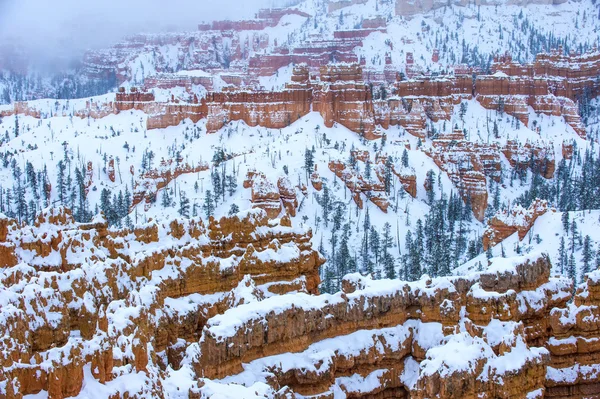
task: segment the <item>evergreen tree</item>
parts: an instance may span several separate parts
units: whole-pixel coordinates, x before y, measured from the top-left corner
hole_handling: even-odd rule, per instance
[[[391,234],[391,226],[387,221],[383,227],[383,233],[381,241],[381,252],[382,250],[381,259],[386,277],[391,279],[396,278],[395,261],[393,257],[389,251],[393,245],[393,238]]]
[[[569,218],[569,213],[567,212],[563,212],[561,219],[564,231],[567,232],[569,231],[569,225],[570,227]]]
[[[228,214],[230,216],[237,214],[240,210],[238,206],[234,203],[232,203],[230,207],[230,211],[229,209]]]
[[[565,274],[565,268],[567,263],[567,259],[566,252],[564,236],[561,236],[559,248],[559,267],[561,274]]]
[[[575,257],[573,252],[571,252],[569,259],[567,273],[568,271],[568,277],[574,280],[575,283],[577,283],[576,278],[576,264]]]
[[[85,189],[85,183],[83,174],[81,170],[77,166],[75,169],[75,175],[76,183],[75,188],[77,192],[78,205],[74,214],[75,220],[79,222],[87,222],[90,217],[88,208],[87,197]]]
[[[163,208],[166,208],[171,206],[171,199],[169,193],[169,189],[167,188],[166,187],[163,191],[161,204]]]
[[[66,175],[65,177],[66,167],[64,161],[60,159],[57,166],[57,189],[61,205],[66,205],[66,188],[65,183]]]
[[[189,218],[190,202],[190,201],[185,192],[180,192],[180,197],[179,206],[180,204],[178,211],[179,215],[185,218]]]
[[[39,199],[38,185],[37,178],[34,167],[33,166],[30,162],[27,162],[26,167],[26,176],[28,181],[30,185],[30,188],[36,200]]]
[[[207,190],[205,193],[205,198],[203,206],[203,209],[205,213],[207,219],[214,214],[215,207],[214,203],[214,199],[211,190]]]
[[[384,183],[385,190],[388,195],[390,194],[392,186],[392,172],[393,174],[392,167],[393,169],[392,162],[392,158],[390,155],[386,160],[385,164]]]
[[[332,202],[329,189],[327,185],[323,183],[323,194],[317,199],[320,204],[323,212],[322,217],[324,221],[326,228],[328,225],[329,217],[330,211],[331,213]]]
[[[306,148],[305,151],[304,164],[304,168],[305,168],[307,183],[309,174],[313,172],[314,166],[314,155],[311,149]]]
[[[571,244],[570,248],[571,252],[574,252],[575,250],[575,242],[578,232],[577,224],[575,220],[573,220],[571,224]]]
[[[217,168],[215,168],[211,174],[211,178],[213,189],[213,190],[214,195],[212,199],[216,204],[218,200],[222,195],[222,183],[221,178],[219,172]]]
[[[409,165],[409,158],[408,153],[406,147],[403,151],[401,161],[403,167],[408,167]]]
[[[582,274],[589,273],[591,270],[591,263],[593,255],[592,252],[591,243],[591,239],[589,235],[586,235],[584,241],[583,245],[582,254],[583,267]],[[581,281],[582,279],[583,281],[583,275],[582,277]]]
[[[226,185],[229,196],[232,197],[235,192],[237,188],[237,180],[233,174],[232,175],[228,175],[227,178]]]
[[[372,224],[370,231],[369,238],[369,243],[370,249],[374,255],[375,259],[375,265],[378,266],[379,262],[380,241],[379,234],[376,229]]]

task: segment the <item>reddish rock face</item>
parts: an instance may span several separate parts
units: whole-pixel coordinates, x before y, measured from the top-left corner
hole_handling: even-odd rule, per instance
[[[244,188],[252,188],[252,194],[251,200],[254,208],[259,208],[265,211],[269,219],[273,219],[279,217],[283,208],[291,216],[295,216],[299,204],[294,187],[287,177],[283,176],[278,179],[276,187],[262,172],[248,171],[246,178],[243,184]]]
[[[518,232],[519,240],[523,240],[531,228],[538,217],[546,213],[549,209],[546,201],[542,200],[536,200],[531,205],[529,209],[525,209],[518,207],[509,211],[499,211],[493,218],[488,221],[488,225],[483,235],[483,246],[485,250],[496,245],[516,232]]]
[[[562,155],[565,160],[569,160],[573,158],[574,145],[572,141],[568,142],[569,141],[563,141],[562,146]]]
[[[357,274],[347,276],[343,283],[344,294],[329,297],[318,306],[278,300],[265,305],[264,314],[250,315],[243,320],[225,318],[207,325],[201,341],[200,355],[194,365],[198,374],[216,378],[237,374],[244,364],[252,364],[257,372],[269,372],[272,379],[267,382],[275,387],[287,386],[294,392],[304,395],[319,395],[330,387],[337,378],[354,373],[367,376],[374,370],[382,370],[369,388],[356,393],[356,397],[445,398],[477,398],[488,392],[497,397],[518,398],[529,392],[545,392],[557,397],[578,397],[563,392],[593,392],[597,378],[596,373],[576,372],[577,378],[560,378],[581,362],[595,367],[600,347],[584,343],[595,339],[599,331],[594,325],[600,303],[600,271],[592,273],[575,295],[573,306],[568,305],[574,286],[566,279],[550,278],[550,263],[547,257],[523,258],[519,264],[499,271],[483,272],[473,276],[424,281],[425,286],[397,282],[393,288],[378,291],[379,283]],[[330,355],[309,370],[304,362],[315,353],[308,348],[312,343],[338,336],[345,336],[338,347],[331,339]],[[468,367],[453,368],[456,345],[466,341],[464,357],[474,345],[483,346],[477,356],[468,359]],[[507,356],[514,357],[517,353],[526,360],[508,370],[490,367],[489,360]],[[356,338],[362,329],[370,331],[363,339],[366,348],[348,356],[345,344]],[[406,385],[397,377],[405,371],[405,358],[410,358],[416,370],[414,384]],[[436,323],[439,338],[434,338],[433,329],[428,330],[427,340],[436,342],[431,346],[420,338],[424,332],[419,327]],[[284,352],[292,358],[290,367],[282,367],[281,357],[267,358]],[[491,333],[502,335],[502,327],[511,339],[493,339]],[[388,327],[397,328],[391,338],[387,338],[383,330]],[[487,379],[472,378],[486,370]],[[356,392],[344,385],[340,388],[347,394]],[[402,334],[402,326],[414,326]],[[434,361],[436,366],[426,371]],[[523,356],[530,352],[538,355]]]
[[[169,183],[183,174],[196,173],[210,169],[208,164],[201,164],[196,166],[192,166],[188,164],[175,164],[171,158],[167,161],[162,159],[158,168],[152,169],[145,172],[135,179],[132,206],[132,208],[144,201],[146,209],[151,206],[152,203],[156,201],[159,190],[167,187]]]
[[[486,180],[486,169],[480,155],[478,146],[468,141],[449,141],[441,139],[434,140],[433,147],[429,149],[425,149],[425,153],[429,155],[440,169],[447,173],[450,180],[454,183],[465,202],[470,202],[472,211],[474,215],[479,221],[483,221],[487,207],[487,200],[488,196]],[[488,173],[494,167],[489,165],[487,167]],[[498,166],[500,165],[498,158]]]
[[[530,168],[532,158],[533,160],[533,168],[537,171],[544,177],[548,179],[553,177],[555,169],[555,163],[554,150],[551,145],[536,144],[528,142],[522,145],[513,140],[508,140],[506,146],[501,150],[513,168],[517,168],[522,170],[526,170]]]
[[[115,176],[115,162],[113,158],[112,157],[109,159],[107,171],[109,180],[114,183],[116,179]]]
[[[320,74],[321,84],[315,93],[313,109],[321,113],[326,127],[332,127],[335,121],[368,139],[380,138],[375,131],[375,125],[373,105],[370,92],[362,79],[362,69],[357,65],[334,65],[321,68]]]
[[[386,214],[389,206],[388,195],[385,184],[386,178],[386,173],[394,174],[398,177],[404,189],[412,196],[416,197],[416,178],[415,171],[410,168],[403,168],[398,164],[388,163],[388,158],[377,154],[374,163],[370,158],[368,151],[353,151],[352,153],[355,160],[362,163],[361,169],[366,172],[360,173],[350,165],[348,165],[341,161],[333,161],[329,162],[329,168],[338,178],[342,180],[351,193],[353,199],[359,208],[363,209],[363,195]],[[366,175],[367,168],[371,168],[370,177]],[[389,172],[386,170],[389,166]]]
[[[314,189],[318,191],[321,191],[323,187],[323,183],[321,178],[317,170],[317,166],[315,163],[315,169],[313,173],[311,175],[311,183]]]
[[[163,398],[156,362],[156,352],[167,351],[173,366],[178,368],[175,353],[178,343],[197,341],[207,319],[244,302],[236,297],[236,286],[243,290],[250,284],[267,284],[272,293],[283,294],[290,291],[318,292],[319,277],[318,268],[325,261],[310,247],[311,232],[303,234],[292,228],[288,217],[281,225],[269,223],[265,212],[258,210],[210,221],[207,228],[201,220],[175,220],[167,225],[150,224],[132,231],[109,229],[103,218],[89,224],[75,223],[69,211],[60,209],[40,214],[34,226],[17,225],[15,220],[0,219],[0,243],[29,251],[40,262],[27,266],[20,257],[15,264],[2,264],[7,268],[0,278],[0,284],[11,297],[6,299],[11,305],[2,309],[4,320],[0,330],[4,337],[0,359],[0,380],[3,398],[16,399],[45,390],[50,398],[64,398],[78,395],[82,387],[85,367],[91,367],[92,376],[102,385],[119,376],[127,366],[147,379],[146,387],[154,398]],[[222,300],[193,307],[188,314],[172,314],[166,299],[188,298],[192,294],[207,295],[223,293]],[[145,287],[153,287],[144,304],[140,303],[138,294]],[[172,269],[158,277],[153,271]],[[285,262],[277,253],[288,250]],[[118,313],[127,308],[127,316],[121,319]],[[95,271],[88,276],[82,268]],[[18,288],[26,283],[30,291]],[[132,397],[143,397],[132,392]],[[121,289],[124,282],[128,290]],[[100,258],[94,252],[103,254]]]

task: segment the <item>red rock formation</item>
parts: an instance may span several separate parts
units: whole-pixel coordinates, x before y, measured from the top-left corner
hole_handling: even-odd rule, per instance
[[[149,170],[140,175],[135,181],[133,195],[132,208],[144,201],[146,208],[156,201],[159,190],[167,187],[169,183],[183,174],[196,173],[210,169],[207,164],[201,164],[196,166],[192,166],[188,164],[180,164],[177,162],[174,166],[172,158],[167,161],[162,159],[158,168]]]
[[[281,210],[285,208],[287,215],[296,216],[296,211],[298,207],[298,203],[295,188],[286,176],[283,176],[278,179],[276,187],[262,172],[248,171],[246,178],[243,184],[244,188],[252,188],[251,200],[254,208],[264,209],[270,219],[276,218],[281,214]]]
[[[416,284],[397,282],[384,285],[358,275],[348,275],[343,284],[344,293],[325,297],[317,301],[305,296],[264,299],[258,312],[254,305],[252,315],[244,311],[244,305],[210,321],[204,331],[194,366],[198,375],[214,378],[229,376],[228,380],[236,381],[235,374],[246,368],[244,377],[251,377],[254,373],[269,372],[268,383],[277,389],[285,385],[300,395],[319,396],[333,387],[353,397],[477,398],[484,394],[493,397],[524,398],[547,390],[557,396],[575,390],[574,397],[583,392],[593,392],[598,373],[576,372],[580,378],[561,378],[562,372],[580,362],[596,367],[598,348],[589,344],[582,350],[563,347],[571,344],[571,339],[557,340],[578,331],[591,331],[585,337],[596,337],[599,332],[591,317],[598,309],[600,295],[590,295],[600,284],[600,271],[586,281],[586,288],[580,288],[578,308],[566,304],[571,296],[572,285],[567,279],[550,279],[550,264],[547,257],[522,258],[517,266],[502,263],[487,272],[472,276],[422,281]],[[521,359],[508,368],[493,366],[515,358]],[[485,371],[486,378],[471,378]],[[267,357],[285,352],[287,357]],[[565,368],[557,365],[567,359]],[[591,311],[584,306],[589,303],[593,306]],[[361,377],[355,381],[347,376]]]
[[[90,188],[93,182],[93,165],[91,161],[90,160],[87,164],[85,174],[84,186],[86,191],[86,195],[89,191],[89,187]]]
[[[533,168],[537,171],[544,177],[548,179],[553,177],[555,169],[555,163],[554,150],[552,146],[538,143],[534,144],[527,141],[523,146],[514,140],[508,140],[506,146],[502,148],[502,152],[506,157],[513,168],[524,170],[530,169],[532,160],[533,160]]]
[[[551,355],[546,375],[546,398],[567,398],[594,397],[598,395],[600,384],[599,365],[600,351],[597,335],[600,331],[597,321],[600,316],[600,271],[596,270],[585,277],[584,282],[578,287],[572,305],[565,309],[552,309],[548,323],[553,336],[547,341],[547,347]]]
[[[247,300],[247,294],[239,298],[238,291],[245,291],[248,285],[263,284],[263,288],[279,294],[297,290],[316,293],[319,281],[318,268],[324,261],[310,246],[311,233],[303,234],[290,227],[290,219],[282,220],[282,225],[272,225],[261,210],[210,221],[208,228],[199,220],[175,220],[169,226],[152,224],[132,231],[109,230],[104,219],[95,219],[91,224],[76,224],[68,211],[55,210],[40,215],[34,226],[16,226],[16,221],[0,220],[0,235],[6,235],[2,242],[31,251],[33,263],[26,265],[20,257],[18,266],[8,265],[0,275],[0,284],[4,291],[2,307],[3,323],[0,330],[5,338],[0,345],[0,381],[3,397],[14,399],[45,390],[50,398],[61,398],[79,395],[83,384],[85,367],[91,366],[92,376],[102,384],[134,371],[144,380],[143,386],[128,384],[129,397],[163,397],[160,381],[162,373],[157,367],[156,353],[163,351],[175,354],[178,343],[197,341],[207,319]],[[121,397],[114,386],[106,385],[104,389],[112,397]],[[222,300],[194,303],[205,295]],[[179,297],[187,307],[181,308],[175,304]],[[139,394],[138,389],[147,390],[150,396]],[[18,288],[27,284],[27,291]],[[51,278],[46,271],[52,269]]]
[[[332,65],[321,68],[321,84],[319,88],[314,94],[314,100],[313,109],[321,113],[326,127],[332,127],[334,122],[339,123],[351,130],[370,140],[380,138],[380,134],[376,133],[373,106],[370,92],[362,79],[362,69],[357,65]]]
[[[572,159],[573,155],[574,147],[573,141],[563,141],[562,146],[562,156],[565,160],[569,160]]]
[[[281,200],[285,209],[288,214],[292,216],[296,216],[296,210],[298,206],[298,202],[295,190],[292,184],[287,177],[282,176],[278,180],[277,185]]]
[[[440,169],[448,174],[448,176],[457,188],[463,200],[470,203],[474,215],[479,221],[483,221],[487,204],[488,193],[487,190],[485,168],[476,145],[466,141],[447,141],[442,139],[434,140],[434,146],[424,150],[433,160]]]
[[[317,166],[315,163],[315,169],[313,173],[311,175],[311,183],[314,189],[318,191],[321,191],[323,187],[323,184],[320,176],[317,170]]]
[[[109,159],[107,172],[109,180],[114,183],[115,181],[115,162],[111,155],[111,158]]]
[[[518,232],[519,240],[523,240],[535,222],[538,217],[546,213],[549,209],[546,200],[535,200],[527,210],[519,206],[509,211],[505,210],[501,210],[492,218],[488,221],[488,225],[483,235],[483,246],[485,250],[496,245],[516,232]]]
[[[342,180],[351,193],[353,199],[359,208],[363,209],[363,194],[381,210],[386,213],[389,206],[389,201],[385,184],[386,178],[386,173],[390,173],[390,183],[392,183],[392,173],[398,177],[403,187],[411,196],[416,197],[416,178],[415,171],[410,168],[404,168],[399,165],[389,162],[387,157],[377,154],[375,162],[371,164],[370,155],[367,151],[352,151],[352,155],[355,160],[365,164],[360,168],[366,171],[370,167],[372,176],[368,177],[358,172],[357,170],[341,161],[330,161],[328,167],[336,176]],[[386,171],[389,166],[389,172]]]

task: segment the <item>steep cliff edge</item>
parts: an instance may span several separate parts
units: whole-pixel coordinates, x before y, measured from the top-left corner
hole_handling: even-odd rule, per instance
[[[0,219],[0,237],[13,256],[3,253],[1,274],[3,333],[0,384],[4,398],[16,398],[46,390],[50,399],[88,394],[93,385],[112,398],[167,397],[174,377],[185,387],[184,398],[209,397],[221,388],[236,397],[303,395],[363,397],[460,398],[595,397],[598,385],[600,271],[591,272],[575,292],[569,279],[550,277],[550,260],[544,255],[494,260],[486,271],[458,277],[427,278],[411,283],[395,280],[376,280],[356,274],[345,276],[342,293],[317,295],[318,268],[324,260],[309,247],[310,234],[291,227],[289,219],[270,221],[261,209],[208,222],[175,220],[167,225],[151,223],[135,230],[110,230],[101,216],[88,224],[76,224],[66,210],[43,213],[34,226],[21,226],[7,218]],[[126,380],[128,393],[125,397],[121,387]]]

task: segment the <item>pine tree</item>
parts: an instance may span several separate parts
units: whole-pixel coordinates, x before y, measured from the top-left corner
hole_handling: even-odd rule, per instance
[[[464,118],[466,114],[467,110],[467,103],[465,102],[461,102],[460,106],[459,115],[460,118],[463,123],[463,127],[464,125]]]
[[[576,278],[576,263],[575,259],[574,252],[571,252],[569,259],[567,273],[568,271],[568,277],[574,280],[575,283],[577,283]]]
[[[366,163],[365,164],[364,176],[366,180],[370,180],[371,176],[371,171],[372,171],[370,159],[367,159]]]
[[[577,224],[575,220],[573,220],[571,224],[571,244],[570,249],[573,253],[575,250],[575,240],[577,236],[578,232]]]
[[[314,155],[312,151],[306,147],[305,151],[304,168],[305,168],[307,184],[308,184],[308,175],[313,172],[314,166]]]
[[[235,192],[237,188],[237,179],[236,179],[234,174],[227,176],[226,186],[229,196],[232,197]]]
[[[567,232],[569,231],[569,225],[570,227],[569,218],[569,213],[567,212],[563,212],[561,219],[564,231]]]
[[[319,197],[321,207],[323,212],[322,217],[324,221],[326,227],[328,226],[329,216],[329,215],[331,211],[332,203],[328,186],[325,184],[323,184],[323,194]]]
[[[401,161],[403,167],[408,167],[409,165],[409,158],[408,153],[406,147],[403,151]]]
[[[379,263],[380,240],[379,234],[376,229],[372,224],[370,231],[369,238],[369,243],[370,249],[374,255],[375,259],[375,265],[377,266]]]
[[[213,197],[213,201],[216,203],[221,196],[222,194],[221,189],[222,191],[222,183],[221,178],[219,172],[217,168],[215,168],[213,172],[211,174],[211,178],[213,189],[214,196]]]
[[[385,164],[384,185],[386,193],[387,194],[389,195],[391,191],[392,185],[392,158],[390,155],[386,160]]]
[[[207,190],[205,193],[205,198],[203,206],[203,209],[205,213],[207,219],[214,214],[215,207],[214,203],[214,199],[211,190]]]
[[[190,202],[190,201],[185,192],[180,192],[180,197],[179,206],[180,204],[178,211],[179,215],[185,218],[189,218]]]
[[[238,206],[234,203],[232,203],[229,210],[228,215],[231,216],[237,214],[240,210]]]
[[[591,243],[591,239],[589,235],[586,235],[584,241],[583,245],[582,254],[583,267],[582,274],[589,273],[591,270],[591,263],[593,255],[592,252]],[[581,279],[582,281],[583,279],[583,275]]]
[[[561,236],[559,248],[559,267],[561,274],[565,274],[565,269],[567,262],[566,252],[564,236]]]
[[[338,253],[337,265],[338,276],[341,278],[350,271],[350,251],[348,245],[348,232],[350,228],[349,224],[344,224],[344,232],[341,239],[339,252]]]
[[[391,279],[395,279],[397,276],[395,268],[395,261],[393,257],[390,253],[386,251],[382,259],[383,267],[385,272],[386,278]]]
[[[169,189],[167,188],[166,187],[163,191],[161,204],[163,208],[166,208],[171,206],[171,199],[169,193]]]
[[[75,169],[75,176],[76,182],[75,189],[77,193],[78,205],[74,214],[75,220],[79,222],[87,222],[89,218],[88,206],[85,188],[85,183],[83,174],[81,170],[77,166]]]
[[[406,234],[405,242],[406,264],[406,278],[411,281],[416,281],[420,276],[421,272],[420,268],[418,251],[415,244],[412,239],[412,234],[410,230]]]
[[[387,278],[396,278],[395,266],[395,262],[393,257],[389,251],[393,245],[393,238],[391,234],[391,226],[387,221],[383,227],[383,233],[381,241],[381,258],[386,277]]]
[[[66,192],[65,181],[66,175],[65,177],[66,167],[64,161],[60,159],[57,166],[57,189],[61,205],[65,205],[66,201]]]
[[[30,162],[27,162],[26,167],[26,173],[27,179],[30,185],[31,190],[36,200],[39,199],[38,185],[37,178],[35,170],[33,166]]]

